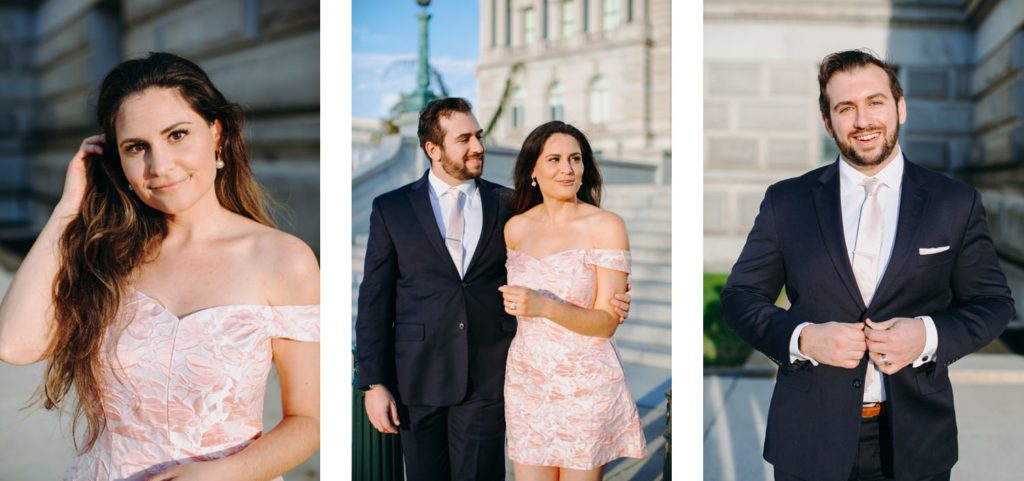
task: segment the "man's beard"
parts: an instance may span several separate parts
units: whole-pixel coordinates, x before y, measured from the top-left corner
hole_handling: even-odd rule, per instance
[[[481,153],[479,157],[480,161],[480,168],[475,172],[469,169],[466,162],[469,157],[465,158],[459,163],[449,158],[446,153],[442,152],[441,161],[442,169],[449,175],[461,181],[478,178],[482,175],[484,159],[484,154]]]
[[[857,153],[852,143],[848,143],[840,140],[833,129],[832,136],[842,156],[851,163],[857,166],[866,167],[871,167],[879,165],[889,157],[894,149],[898,141],[900,126],[898,120],[894,123],[895,130],[890,137],[888,130],[884,136],[882,149],[877,157],[869,158],[863,157]],[[856,133],[848,137],[854,137]]]

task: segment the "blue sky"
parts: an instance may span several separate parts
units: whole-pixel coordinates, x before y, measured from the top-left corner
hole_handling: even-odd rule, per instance
[[[397,62],[416,59],[418,50],[419,22],[416,17],[421,9],[414,0],[354,0],[352,7],[352,102],[353,118],[384,119],[390,107],[396,103],[400,92],[409,93],[415,88],[415,66],[392,66]],[[475,103],[477,93],[475,70],[479,54],[479,0],[434,0],[428,9],[432,16],[429,23],[431,64],[440,71],[450,95],[465,97]]]

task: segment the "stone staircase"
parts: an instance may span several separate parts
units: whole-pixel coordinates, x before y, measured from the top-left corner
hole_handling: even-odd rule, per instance
[[[627,226],[633,259],[633,272],[629,279],[632,289],[630,293],[633,299],[630,316],[617,330],[615,337],[623,362],[667,370],[671,368],[671,233],[670,186],[645,185],[607,185],[602,207],[622,216]],[[366,234],[358,234],[353,238],[352,257],[353,281],[353,323],[357,314],[358,287],[362,280],[364,258],[367,238]]]

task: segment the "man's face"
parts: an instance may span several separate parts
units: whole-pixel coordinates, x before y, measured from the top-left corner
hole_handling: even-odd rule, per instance
[[[427,150],[431,158],[435,174],[443,178],[447,176],[449,180],[462,181],[477,178],[482,175],[484,160],[484,148],[482,142],[482,130],[473,115],[460,112],[454,112],[449,116],[440,118],[439,125],[445,133],[443,145],[438,146],[428,141]],[[437,171],[438,165],[443,173]]]
[[[895,156],[894,150],[898,139],[900,125],[906,121],[906,105],[903,98],[893,99],[888,77],[884,70],[874,65],[867,66],[834,74],[825,87],[830,104],[829,115],[823,118],[826,128],[835,141],[841,153],[856,168],[878,172],[874,168],[884,165]]]

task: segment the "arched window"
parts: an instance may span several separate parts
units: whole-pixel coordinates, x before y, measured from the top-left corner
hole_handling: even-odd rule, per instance
[[[525,124],[525,92],[523,88],[517,86],[513,91],[511,98],[510,116],[511,126],[514,129],[521,129]]]
[[[557,82],[552,84],[548,91],[549,120],[564,120],[565,90],[561,83]]]
[[[589,99],[589,120],[591,124],[603,124],[608,121],[609,103],[608,92],[606,83],[602,76],[597,76],[590,82]]]

